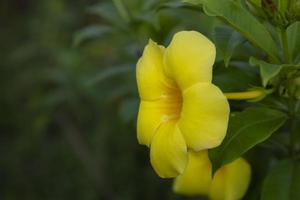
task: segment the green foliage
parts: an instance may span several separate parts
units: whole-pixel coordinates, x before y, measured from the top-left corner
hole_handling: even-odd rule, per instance
[[[272,109],[266,108],[248,108],[243,111],[238,113],[232,113],[229,122],[228,130],[225,138],[223,142],[220,146],[209,151],[209,155],[214,169],[213,171],[215,171],[221,166],[228,163],[233,161],[241,156],[250,149],[269,138],[277,129],[281,127],[288,117],[283,113]]]
[[[111,27],[107,26],[99,26],[94,25],[87,27],[77,32],[74,37],[74,46],[77,46],[84,41],[89,39],[93,39],[102,36],[111,32]]]
[[[127,64],[129,65],[125,65],[108,67],[102,70],[96,74],[88,77],[84,84],[87,86],[91,86],[96,84],[100,84],[101,82],[107,80],[105,79],[110,79],[114,77],[114,76],[121,75],[125,73],[133,73],[134,69],[132,66],[134,66],[134,64]]]
[[[233,53],[236,47],[246,40],[236,31],[226,26],[216,26],[213,33],[215,44],[220,48],[217,50],[221,51],[224,61],[224,63],[226,67],[228,66]]]
[[[281,65],[272,64],[265,62],[261,60],[259,60],[253,57],[251,57],[249,61],[251,65],[258,65],[260,69],[261,79],[262,77],[262,83],[264,87],[266,87],[269,81],[273,78],[277,76],[280,72],[283,66]]]
[[[231,62],[230,67],[226,68],[222,65],[220,66],[216,66],[215,73],[214,71],[213,83],[215,84],[222,89],[222,91],[226,92],[239,91],[244,91],[248,89],[252,86],[259,86],[259,76],[258,78],[256,74],[258,70],[253,67],[251,67],[248,63],[242,62]]]
[[[246,38],[252,43],[256,46],[260,48],[268,54],[274,61],[278,61],[278,53],[276,50],[276,45],[270,34],[264,26],[253,16],[249,12],[243,8],[241,6],[238,2],[234,1],[222,0],[199,0],[198,2],[202,5],[204,10],[207,15],[211,16],[215,16],[219,17],[224,20],[236,29]]]
[[[262,2],[261,4],[262,0],[249,0],[249,2],[253,3],[255,6],[260,7],[261,7]]]
[[[264,182],[261,199],[264,200],[295,200],[300,198],[300,192],[299,194],[300,184],[300,163],[293,160],[284,160],[275,164],[267,176]]]
[[[298,63],[299,65],[300,59],[299,51],[300,47],[300,36],[299,38],[300,32],[300,23],[299,21],[294,23],[287,28],[288,44],[291,51],[291,53],[294,63]]]

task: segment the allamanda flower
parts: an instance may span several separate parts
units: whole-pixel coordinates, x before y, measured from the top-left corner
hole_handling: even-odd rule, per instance
[[[191,196],[194,195],[205,195],[209,196],[213,200],[234,200],[241,199],[245,194],[247,190],[250,180],[251,174],[251,170],[250,166],[244,158],[240,158],[228,164],[223,166],[215,172],[214,176],[212,178],[212,166],[210,161],[206,150],[198,152],[191,151],[189,154],[189,161],[187,166],[183,174],[178,176],[175,180],[173,186],[173,190],[178,193]]]
[[[170,44],[167,48],[161,46],[150,40],[137,64],[137,68],[136,72],[138,88],[141,100],[137,125],[137,136],[139,143],[150,147],[150,158],[152,166],[160,177],[175,177],[183,173],[188,161],[188,149],[195,151],[216,147],[222,142],[226,133],[229,114],[229,106],[226,98],[219,88],[212,84],[212,68],[215,58],[215,47],[213,43],[200,33],[193,31],[182,31],[175,34]]]

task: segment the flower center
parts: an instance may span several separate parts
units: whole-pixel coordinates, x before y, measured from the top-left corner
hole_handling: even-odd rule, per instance
[[[162,118],[163,121],[176,121],[180,118],[182,107],[182,102],[183,102],[181,90],[176,86],[174,85],[173,87],[168,89],[167,91],[163,92],[161,96],[161,101],[162,99],[165,109],[165,113]]]

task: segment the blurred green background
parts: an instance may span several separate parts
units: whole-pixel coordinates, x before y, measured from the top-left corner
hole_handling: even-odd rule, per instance
[[[25,200],[46,199],[123,200],[188,199],[171,193],[172,180],[160,179],[154,172],[151,167],[147,148],[138,144],[136,138],[136,117],[138,109],[138,96],[135,78],[135,65],[142,52],[143,48],[150,38],[166,46],[175,32],[185,29],[197,30],[212,38],[214,28],[219,22],[192,9],[178,8],[176,1],[152,0],[143,1],[139,0],[102,0],[5,0],[0,2],[0,52],[0,170],[0,199],[8,200],[21,199]],[[246,41],[234,55],[239,60],[246,60],[246,62],[232,62],[230,70],[226,70],[219,52],[215,69],[215,83],[225,91],[240,90],[260,84],[258,72],[247,64],[249,54],[254,55],[259,54]],[[233,108],[238,109],[242,106],[236,103]]]
[[[172,193],[171,188],[172,181],[160,179],[153,171],[149,162],[148,151],[146,147],[138,145],[136,138],[136,118],[138,107],[138,97],[135,79],[135,64],[150,36],[158,42],[167,44],[174,32],[185,28],[200,30],[206,34],[212,24],[208,23],[200,28],[197,24],[201,14],[181,9],[174,11],[157,7],[162,1],[151,1],[127,0],[123,6],[121,1],[79,0],[5,0],[0,2],[0,47],[0,92],[0,200],[28,199],[86,199],[143,199],[147,200],[160,199],[184,199]]]

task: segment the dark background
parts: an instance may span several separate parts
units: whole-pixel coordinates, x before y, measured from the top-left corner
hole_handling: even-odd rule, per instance
[[[124,200],[139,199],[149,200],[160,199],[184,199],[184,197],[174,195],[171,190],[172,180],[160,179],[151,168],[147,148],[138,144],[136,138],[136,118],[138,107],[138,97],[135,79],[135,65],[149,37],[166,45],[175,31],[183,29],[196,29],[207,35],[214,21],[206,18],[201,27],[197,25],[201,16],[195,12],[178,9],[176,11],[166,10],[157,11],[157,6],[160,1],[125,0],[128,17],[118,8],[120,1],[75,0],[1,0],[0,5],[0,153],[0,199],[8,200],[63,199],[120,199]]]

